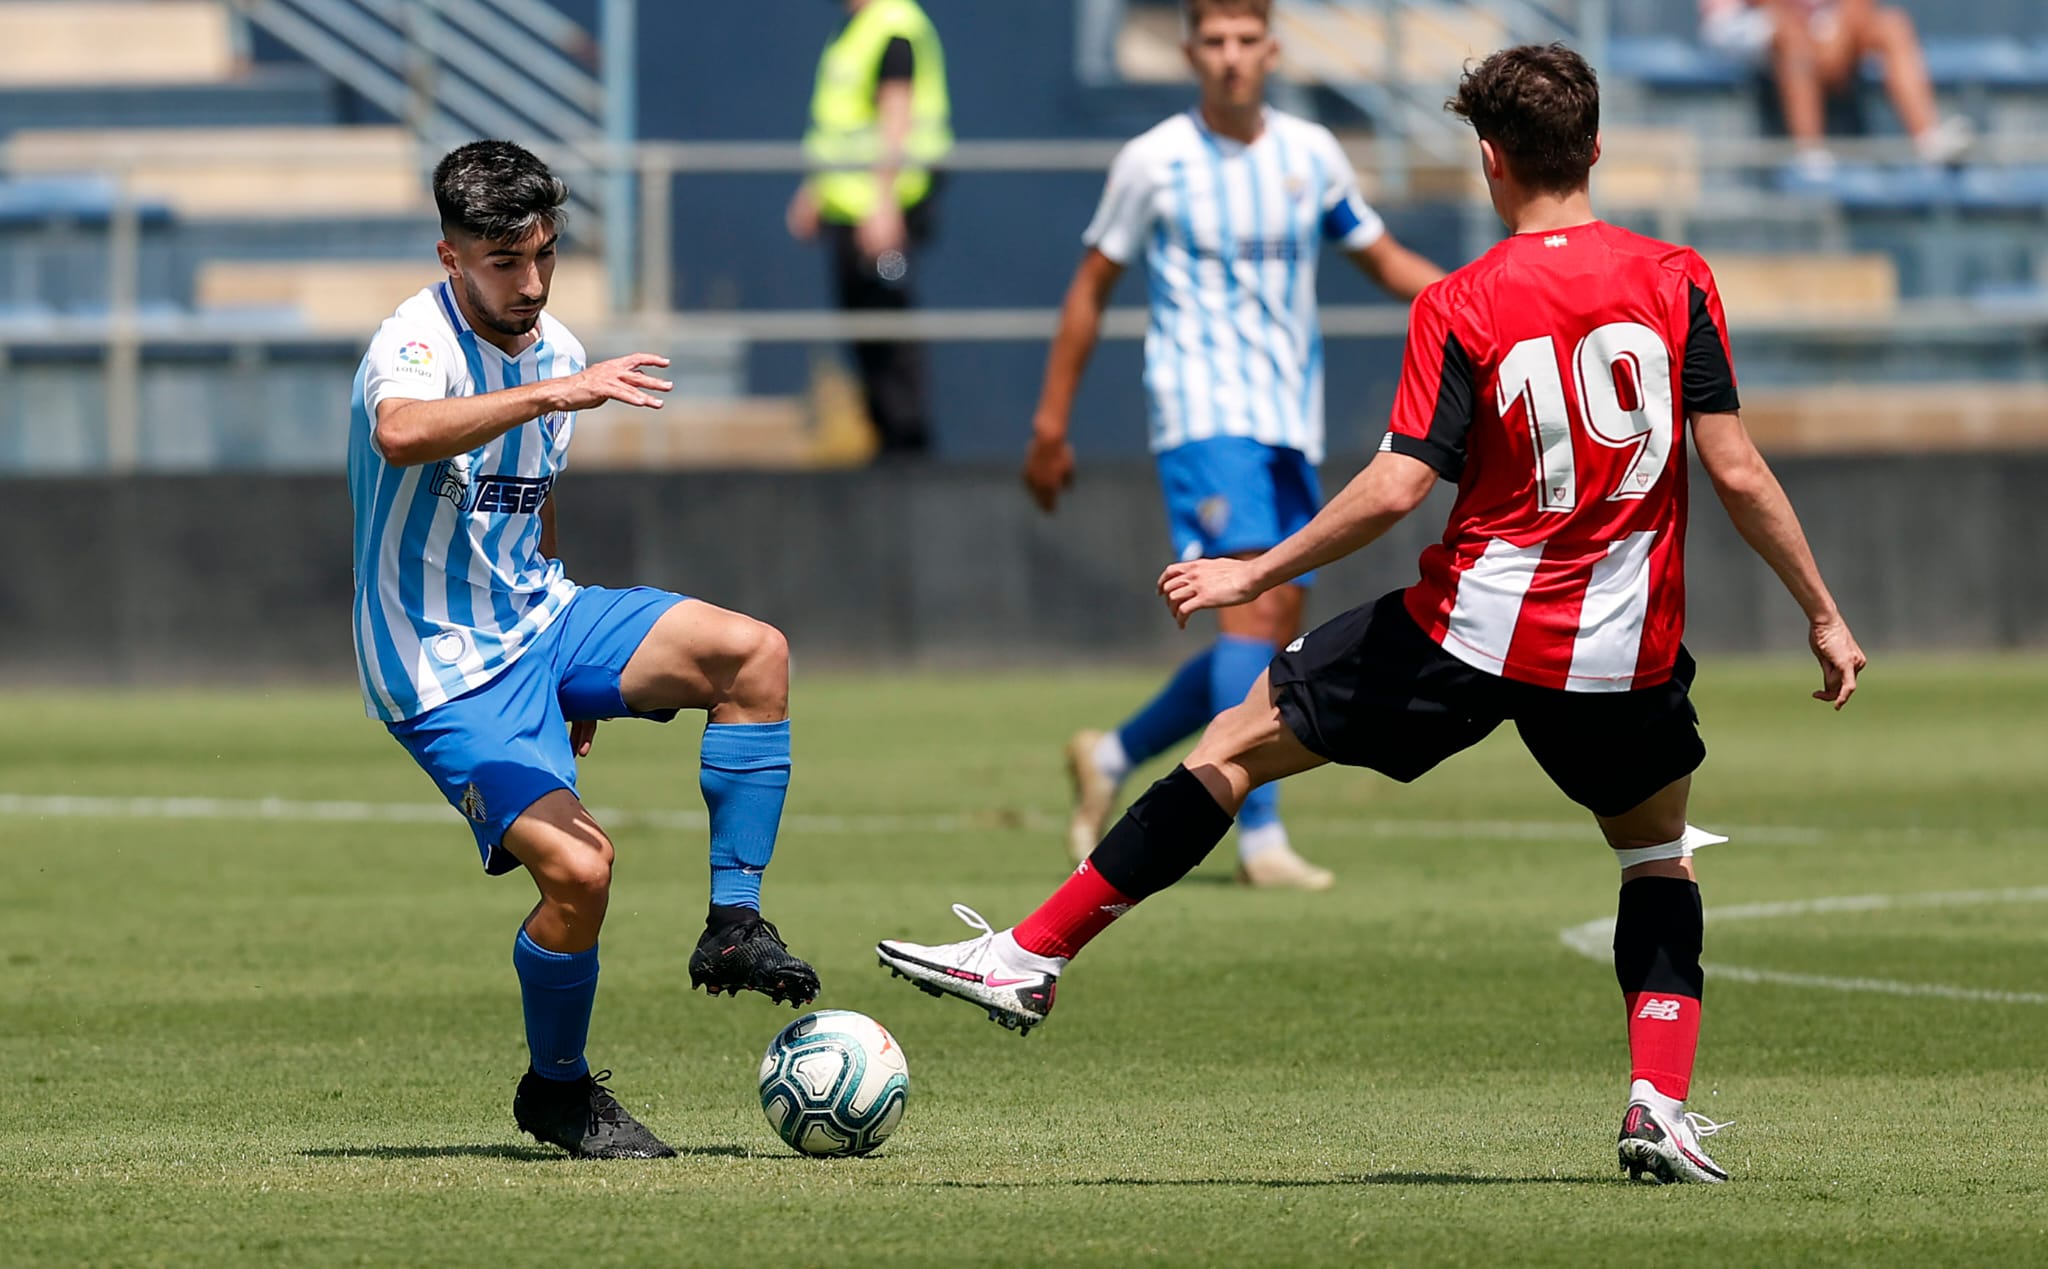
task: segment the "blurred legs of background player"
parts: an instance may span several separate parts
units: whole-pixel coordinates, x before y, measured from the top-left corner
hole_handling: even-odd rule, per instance
[[[859,226],[826,220],[818,227],[830,253],[838,306],[849,312],[907,312],[916,307],[915,291],[920,257],[932,233],[935,193],[904,211],[905,237],[901,244],[872,257],[861,247]],[[867,411],[877,433],[882,457],[918,455],[929,451],[930,439],[926,361],[924,345],[913,341],[857,341],[852,346]]]
[[[1077,799],[1069,827],[1069,853],[1076,862],[1085,859],[1101,837],[1119,788],[1132,769],[1195,736],[1211,718],[1238,702],[1276,654],[1300,633],[1310,577],[1306,576],[1237,607],[1218,610],[1218,639],[1176,670],[1159,692],[1119,727],[1110,732],[1081,731],[1069,742],[1067,760]],[[1229,556],[1247,558],[1277,543],[1309,521],[1321,501],[1314,470],[1299,452],[1236,436],[1193,442],[1157,456],[1174,545],[1182,558]],[[1333,875],[1295,853],[1280,818],[1278,789],[1270,786],[1254,792],[1238,819],[1238,882],[1249,885],[1323,890],[1333,885]]]

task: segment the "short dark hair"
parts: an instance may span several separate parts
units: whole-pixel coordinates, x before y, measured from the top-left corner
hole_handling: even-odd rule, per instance
[[[1518,181],[1537,190],[1561,193],[1575,190],[1587,184],[1599,128],[1599,89],[1595,72],[1577,52],[1560,43],[1518,46],[1502,50],[1467,68],[1447,108],[1470,123],[1479,137],[1496,145]]]
[[[565,222],[566,183],[555,177],[538,157],[516,143],[486,140],[469,143],[447,154],[434,169],[433,189],[444,236],[459,234],[494,243],[516,243],[542,226],[558,232]]]
[[[1212,14],[1227,14],[1251,16],[1271,26],[1272,0],[1184,0],[1183,11],[1186,30],[1191,34],[1196,31],[1203,19]]]

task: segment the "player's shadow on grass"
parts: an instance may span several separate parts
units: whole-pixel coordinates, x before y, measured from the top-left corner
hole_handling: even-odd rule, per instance
[[[447,1158],[495,1158],[524,1162],[569,1161],[569,1156],[557,1149],[536,1145],[508,1144],[453,1144],[449,1145],[373,1146],[310,1148],[299,1152],[302,1157],[321,1158],[375,1159],[390,1161]],[[752,1158],[755,1152],[738,1145],[675,1146],[679,1156]]]
[[[1384,1172],[1304,1178],[1154,1178],[1132,1177],[1073,1178],[1038,1181],[945,1181],[931,1183],[936,1188],[995,1189],[1026,1189],[1053,1186],[1076,1187],[1236,1187],[1273,1189],[1365,1186],[1602,1185],[1612,1183],[1606,1178],[1546,1175],[1536,1176],[1506,1176],[1454,1173]]]

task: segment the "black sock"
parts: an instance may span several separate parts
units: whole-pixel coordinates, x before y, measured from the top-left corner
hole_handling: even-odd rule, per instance
[[[1089,857],[1091,864],[1104,880],[1135,902],[1171,886],[1200,863],[1229,830],[1233,819],[1185,766],[1179,766],[1157,782],[1127,810]]]
[[[1703,987],[1703,972],[1700,966],[1703,937],[1703,913],[1699,885],[1687,879],[1651,876],[1628,881],[1621,885],[1614,941],[1614,960],[1617,979],[1625,996],[1645,992],[1668,993],[1700,999]]]

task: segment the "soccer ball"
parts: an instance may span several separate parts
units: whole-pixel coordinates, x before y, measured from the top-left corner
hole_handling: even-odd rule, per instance
[[[793,1149],[810,1156],[859,1156],[878,1148],[894,1131],[901,1119],[909,1087],[906,1058],[891,1034],[871,1018],[849,1010],[822,1010],[801,1017],[784,1028],[769,1044],[760,1067],[760,1101],[770,1124]]]

